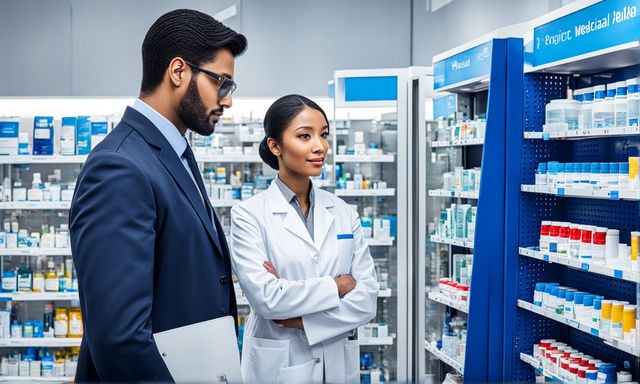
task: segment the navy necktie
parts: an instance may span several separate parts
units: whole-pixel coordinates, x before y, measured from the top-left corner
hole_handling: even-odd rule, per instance
[[[183,157],[187,160],[187,163],[190,169],[194,179],[200,191],[209,219],[212,220],[212,213],[210,210],[210,206],[205,201],[208,197],[204,184],[191,147],[188,145],[183,153]]]

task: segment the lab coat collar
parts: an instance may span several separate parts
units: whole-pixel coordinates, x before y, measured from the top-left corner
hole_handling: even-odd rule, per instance
[[[326,192],[318,189],[312,183],[312,188],[316,188],[314,191],[315,196],[314,217],[314,241],[309,234],[304,224],[294,209],[286,199],[276,184],[272,182],[267,191],[271,208],[273,214],[285,214],[284,223],[284,228],[291,232],[302,239],[319,252],[335,219],[333,212],[334,203]]]

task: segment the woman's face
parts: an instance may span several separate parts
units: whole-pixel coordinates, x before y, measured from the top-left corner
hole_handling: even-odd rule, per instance
[[[318,176],[321,174],[324,160],[328,150],[328,137],[329,131],[327,123],[322,113],[315,109],[306,106],[301,112],[293,118],[283,133],[280,145],[273,143],[272,151],[276,150],[278,153],[273,153],[280,157],[280,173],[303,177]]]

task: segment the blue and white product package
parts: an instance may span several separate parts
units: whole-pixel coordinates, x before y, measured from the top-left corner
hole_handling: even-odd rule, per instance
[[[60,153],[67,156],[76,154],[75,142],[76,138],[76,131],[77,117],[63,117],[62,120],[60,135]]]
[[[19,120],[0,120],[0,155],[18,155]]]
[[[37,116],[34,118],[33,149],[33,155],[53,155],[54,151],[54,131],[53,116]]]
[[[105,118],[104,120],[98,118],[92,118],[91,125],[91,150],[97,145],[105,138],[108,133],[108,123]]]
[[[91,121],[89,116],[77,116],[76,137],[76,141],[77,155],[88,155],[92,147],[91,144]]]
[[[18,143],[18,155],[30,155],[29,139],[29,135],[28,132],[19,132]]]

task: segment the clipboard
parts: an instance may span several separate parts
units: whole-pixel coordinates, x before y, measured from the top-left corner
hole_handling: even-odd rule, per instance
[[[157,348],[174,380],[177,384],[188,383],[242,383],[239,351],[233,316],[225,316],[153,334]]]

